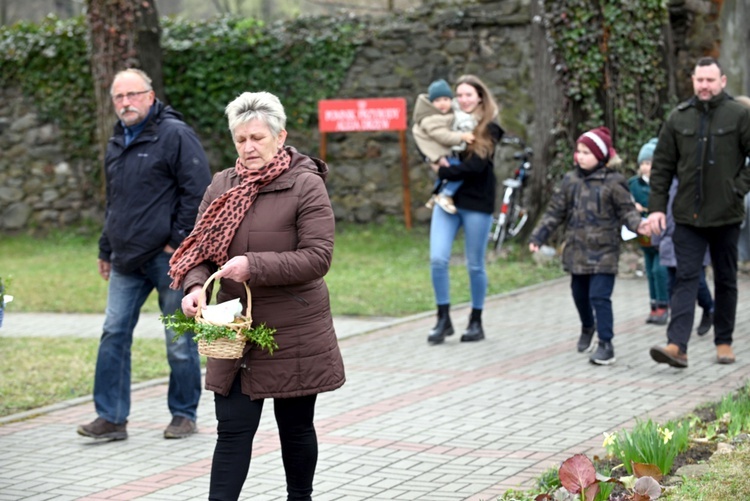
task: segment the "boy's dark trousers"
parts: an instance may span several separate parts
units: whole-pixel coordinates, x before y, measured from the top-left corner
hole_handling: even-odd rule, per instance
[[[571,274],[571,288],[574,301],[583,327],[588,328],[596,326],[599,340],[603,342],[610,342],[614,336],[613,327],[613,315],[611,298],[615,281],[615,274]]]
[[[715,345],[727,344],[731,345],[735,321],[737,302],[737,271],[739,224],[702,228],[676,223],[673,238],[677,263],[675,283],[670,305],[671,317],[667,332],[668,343],[677,344],[683,353],[687,353],[687,347],[693,326],[695,311],[695,303],[703,261],[707,247],[709,248],[714,272],[715,293],[714,302],[714,323]]]

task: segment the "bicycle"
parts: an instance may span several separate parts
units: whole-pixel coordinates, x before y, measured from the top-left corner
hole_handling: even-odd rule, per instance
[[[519,146],[522,150],[514,154],[514,159],[519,160],[519,165],[515,170],[512,177],[508,178],[503,181],[504,190],[500,207],[497,215],[493,217],[489,238],[490,243],[495,251],[499,250],[506,239],[514,237],[520,232],[528,219],[528,212],[523,205],[524,188],[531,171],[531,159],[534,151],[519,138],[514,137],[502,139],[503,144],[513,144]]]

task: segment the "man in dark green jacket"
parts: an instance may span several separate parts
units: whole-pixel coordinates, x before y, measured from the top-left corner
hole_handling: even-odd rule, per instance
[[[750,188],[750,169],[745,167],[745,159],[750,153],[750,111],[724,92],[726,78],[715,58],[702,58],[697,61],[692,77],[695,96],[674,109],[662,128],[653,158],[649,223],[653,234],[664,230],[669,188],[673,177],[679,178],[679,187],[673,203],[673,212],[676,225],[673,237],[678,266],[671,302],[671,318],[667,331],[668,345],[652,347],[649,354],[657,362],[680,368],[687,368],[687,346],[693,325],[699,277],[706,248],[710,249],[714,272],[716,295],[714,327],[718,363],[731,364],[736,360],[731,347],[737,306],[737,247],[740,224],[744,216],[744,196]]]

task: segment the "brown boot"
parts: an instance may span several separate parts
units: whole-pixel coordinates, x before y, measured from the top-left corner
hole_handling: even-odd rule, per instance
[[[731,347],[731,345],[726,344],[716,345],[717,353],[717,362],[720,364],[731,364],[735,362],[735,356]]]
[[[669,343],[666,347],[657,346],[650,348],[650,354],[653,360],[659,363],[664,363],[677,368],[686,368],[688,365],[687,354],[682,352],[676,344]]]

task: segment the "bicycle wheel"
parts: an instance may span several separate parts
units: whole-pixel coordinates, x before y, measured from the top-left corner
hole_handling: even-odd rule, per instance
[[[515,202],[516,198],[516,192],[512,191],[508,199],[507,204],[503,204],[501,207],[496,230],[496,237],[494,240],[494,250],[496,251],[500,249],[505,241],[509,236],[509,232],[513,216],[513,212],[516,204]]]
[[[508,222],[507,214],[501,212],[498,216],[497,221],[494,228],[492,233],[491,238],[493,245],[493,250],[498,250],[501,246],[507,235],[507,220]]]

